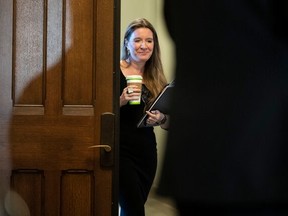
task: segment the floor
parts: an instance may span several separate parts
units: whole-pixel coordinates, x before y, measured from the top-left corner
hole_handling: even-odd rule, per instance
[[[147,201],[145,205],[145,212],[146,216],[179,216],[177,212],[177,210],[171,200],[166,198],[160,197],[152,190],[151,190]],[[119,211],[120,213],[120,208]]]
[[[146,216],[177,216],[177,210],[174,206],[173,202],[171,200],[161,197],[157,196],[153,190],[150,193],[149,197],[145,205]]]

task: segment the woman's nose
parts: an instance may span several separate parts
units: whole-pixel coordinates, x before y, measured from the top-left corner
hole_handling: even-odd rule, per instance
[[[141,47],[144,48],[142,47],[146,48],[147,46],[145,41],[142,41],[140,45],[140,47]]]

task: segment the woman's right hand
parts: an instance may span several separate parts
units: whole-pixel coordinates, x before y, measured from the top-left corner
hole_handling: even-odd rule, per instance
[[[123,89],[122,94],[120,96],[120,107],[124,106],[125,105],[131,100],[135,100],[139,98],[141,93],[139,88],[135,85],[131,85],[128,87],[127,85],[127,87]]]

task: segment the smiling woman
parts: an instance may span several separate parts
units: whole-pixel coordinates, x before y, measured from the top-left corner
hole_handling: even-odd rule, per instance
[[[164,52],[161,53],[162,60],[164,71],[168,82],[174,79],[173,73],[174,63],[174,59],[172,54],[174,50],[173,44],[167,33],[165,24],[163,21],[162,12],[162,8],[163,0],[147,0],[143,1],[139,0],[126,0],[121,2],[121,35],[124,35],[127,25],[133,20],[140,17],[144,17],[154,24],[154,26],[157,30],[158,36],[161,46],[165,47]],[[159,127],[154,127],[154,131],[156,136],[158,157],[158,166],[152,187],[156,189],[158,182],[158,173],[161,168],[162,160],[162,155],[164,151],[167,133],[167,131],[163,130]],[[153,212],[157,211],[161,216],[160,211],[160,206],[166,206],[168,205],[156,196],[154,196],[152,191],[152,199],[150,195],[145,206],[147,216],[154,215],[159,215],[157,214],[151,214],[151,210]],[[141,45],[145,46],[144,45],[148,43],[147,41],[141,41]],[[141,93],[145,92],[144,88]],[[140,3],[141,7],[138,7]],[[123,41],[120,42],[123,44]]]
[[[122,47],[123,52],[120,63],[120,123],[119,163],[119,201],[121,209],[120,216],[145,216],[145,210],[144,206],[146,202],[155,177],[157,165],[157,143],[153,127],[137,128],[137,123],[147,108],[155,99],[167,83],[164,73],[161,60],[159,42],[156,30],[150,22],[144,18],[137,18],[129,24],[124,35],[124,41]],[[141,97],[141,89],[146,89],[148,93],[146,100],[141,100],[136,104],[131,101]],[[159,115],[153,115],[153,121],[160,122],[164,114],[159,111]],[[140,86],[135,81],[135,76],[140,76],[143,78]],[[133,75],[134,83],[127,82],[127,78]],[[128,88],[133,88],[133,93],[128,93]]]

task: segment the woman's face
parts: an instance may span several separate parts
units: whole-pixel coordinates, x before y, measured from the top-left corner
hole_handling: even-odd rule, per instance
[[[129,39],[126,44],[126,46],[130,53],[130,60],[137,62],[146,62],[151,56],[153,52],[154,46],[153,34],[151,30],[147,28],[137,28],[131,35]]]

